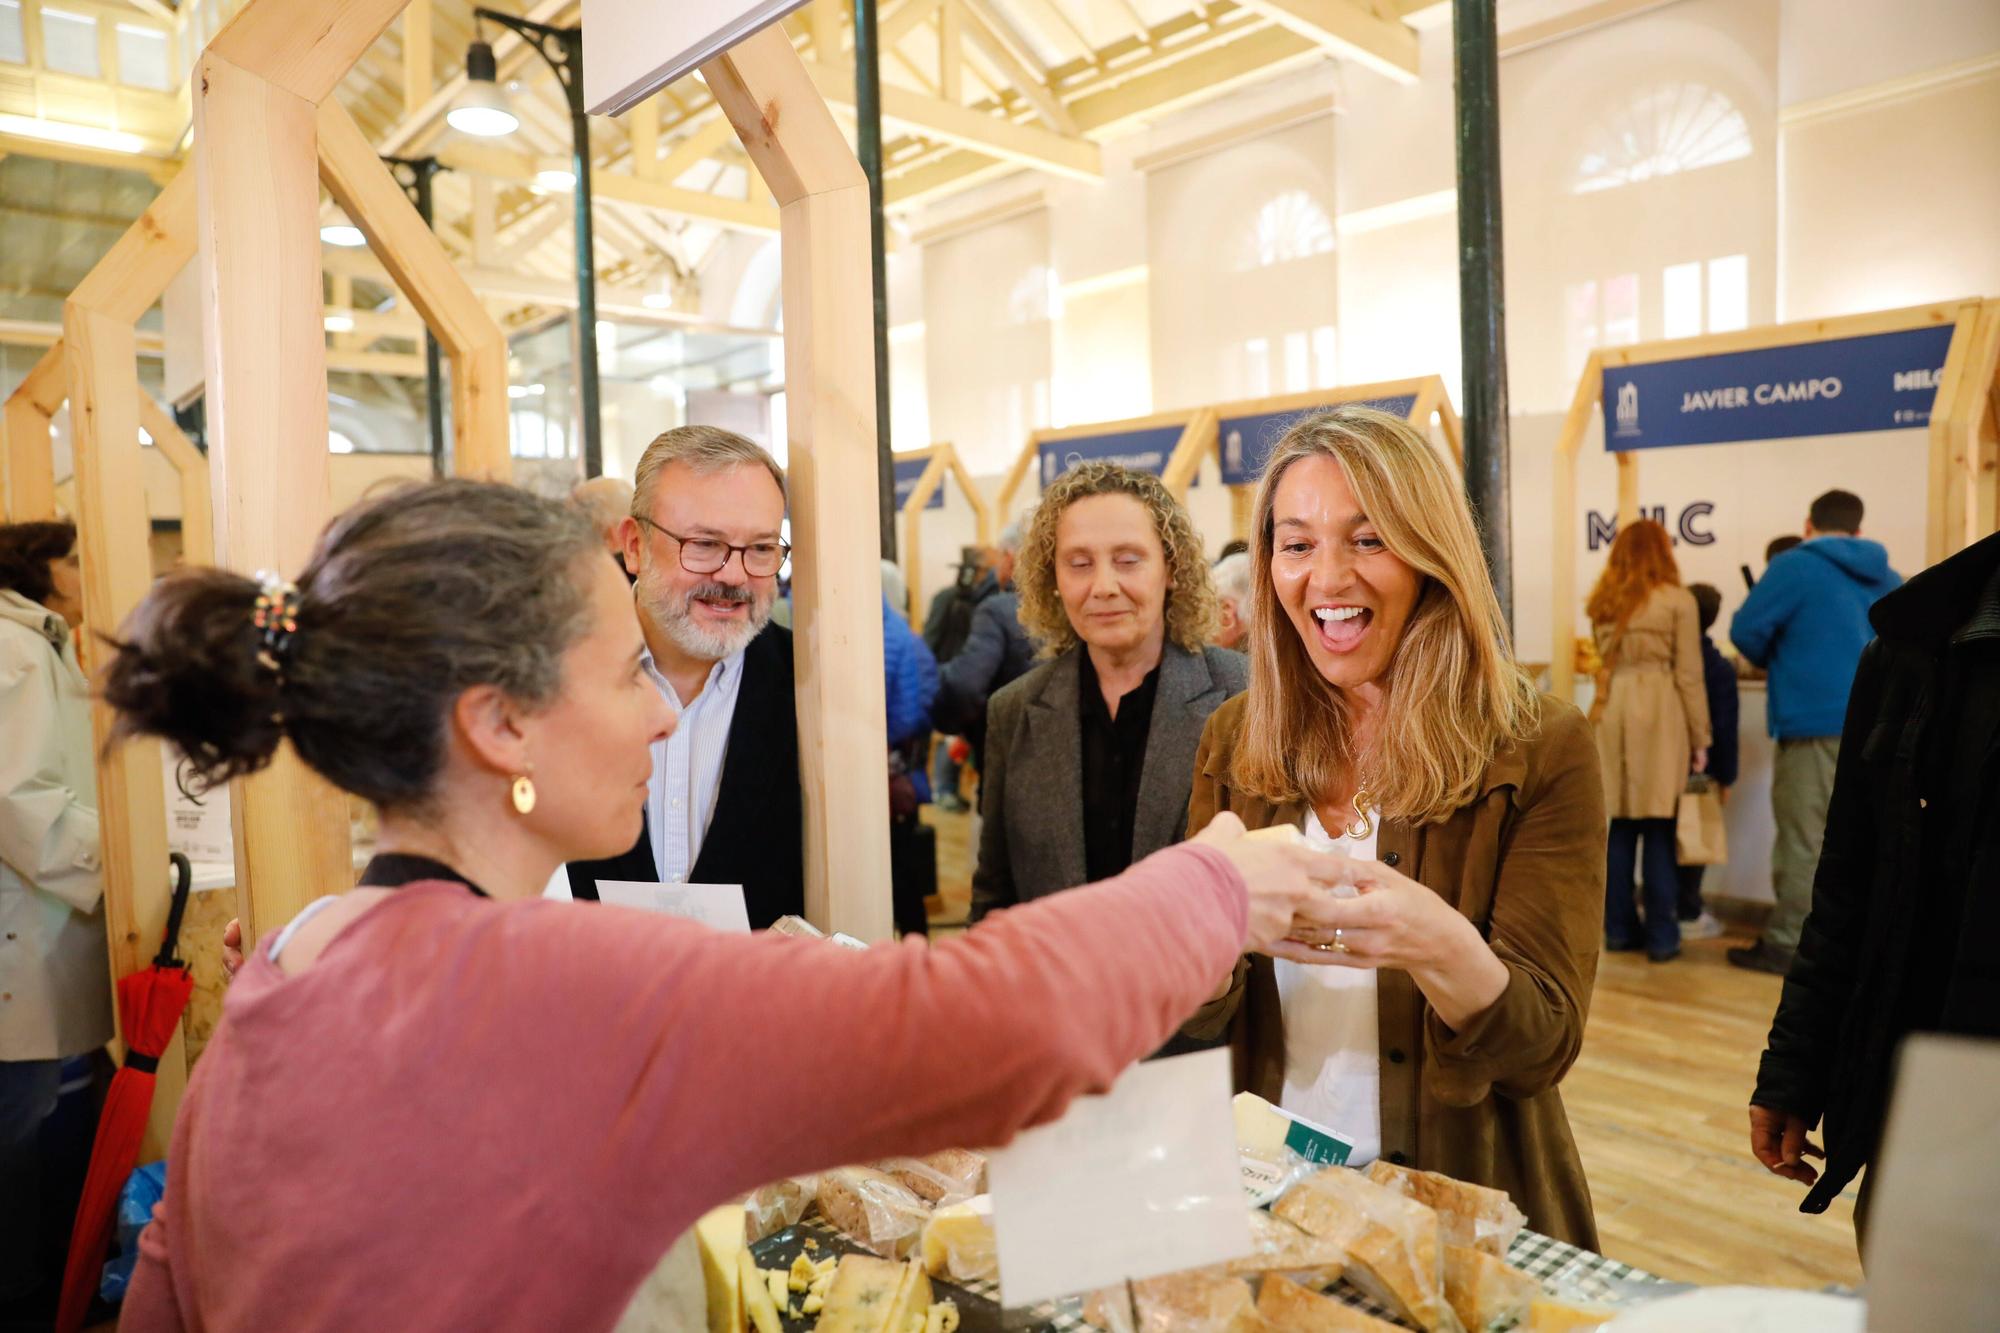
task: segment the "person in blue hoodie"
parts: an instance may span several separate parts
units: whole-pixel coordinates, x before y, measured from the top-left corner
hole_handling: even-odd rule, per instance
[[[1728,951],[1735,966],[1784,975],[1789,969],[1811,901],[1850,689],[1863,651],[1874,634],[1867,616],[1872,605],[1903,582],[1889,564],[1885,547],[1860,536],[1864,507],[1858,495],[1833,489],[1812,502],[1802,544],[1776,557],[1733,617],[1729,638],[1746,660],[1768,671],[1768,729],[1778,744],[1773,764],[1772,803],[1776,833],[1772,856],[1775,907],[1762,936],[1753,946]]]

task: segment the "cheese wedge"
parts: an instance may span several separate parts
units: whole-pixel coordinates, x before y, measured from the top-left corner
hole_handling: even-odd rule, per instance
[[[816,1326],[816,1333],[909,1333],[914,1320],[915,1333],[923,1333],[930,1309],[931,1285],[918,1259],[903,1264],[866,1255],[849,1254],[842,1257]]]
[[[1238,1148],[1278,1161],[1288,1151],[1309,1162],[1331,1165],[1345,1164],[1353,1146],[1332,1130],[1288,1113],[1250,1092],[1243,1092],[1234,1097],[1233,1110]]]
[[[1264,1278],[1256,1307],[1257,1311],[1278,1333],[1388,1333],[1398,1327],[1337,1300],[1314,1292],[1282,1276],[1274,1274]]]
[[[1465,1246],[1447,1244],[1445,1248],[1445,1287],[1447,1300],[1468,1330],[1482,1330],[1501,1322],[1519,1321],[1542,1291],[1539,1281],[1483,1251]]]
[[[738,1252],[738,1264],[744,1309],[754,1333],[783,1333],[782,1322],[774,1295],[773,1277],[777,1278],[776,1289],[780,1295],[784,1290],[784,1275],[781,1271],[768,1274],[757,1266],[748,1248]]]
[[[741,1205],[728,1205],[711,1211],[696,1223],[696,1232],[707,1299],[707,1333],[746,1333],[747,1326],[738,1257],[746,1251],[745,1211]]]
[[[998,1280],[997,1244],[993,1228],[991,1195],[982,1195],[963,1203],[939,1208],[926,1225],[921,1241],[921,1252],[925,1269],[932,1277],[947,1277],[960,1282],[979,1279]]]

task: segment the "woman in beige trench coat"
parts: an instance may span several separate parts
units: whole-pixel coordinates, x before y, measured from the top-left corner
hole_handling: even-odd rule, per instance
[[[1645,949],[1653,962],[1668,962],[1681,951],[1676,902],[1675,814],[1689,772],[1705,770],[1710,736],[1696,603],[1681,583],[1666,529],[1652,520],[1639,520],[1620,531],[1586,607],[1605,666],[1593,712],[1610,824],[1607,846],[1606,946],[1613,951]],[[1643,840],[1643,924],[1635,901],[1634,864]]]

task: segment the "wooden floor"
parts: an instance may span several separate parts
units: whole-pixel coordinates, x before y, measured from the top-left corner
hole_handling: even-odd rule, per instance
[[[1747,1100],[1779,990],[1779,978],[1729,967],[1723,951],[1748,937],[1688,943],[1681,960],[1661,966],[1633,954],[1606,955],[1600,969],[1582,1056],[1562,1089],[1593,1193],[1604,1253],[1661,1276],[1701,1284],[1740,1283],[1808,1288],[1860,1284],[1861,1274],[1852,1231],[1852,1188],[1822,1216],[1806,1216],[1796,1210],[1804,1189],[1768,1174],[1748,1153]],[[972,864],[969,816],[944,814],[927,805],[924,818],[938,829],[940,923],[963,921]]]

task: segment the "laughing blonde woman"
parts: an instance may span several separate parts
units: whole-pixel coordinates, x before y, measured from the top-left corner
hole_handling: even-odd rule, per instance
[[[1537,1230],[1592,1248],[1597,1240],[1589,1193],[1557,1087],[1579,1052],[1596,963],[1603,908],[1605,820],[1597,754],[1585,721],[1573,708],[1538,694],[1516,665],[1459,480],[1426,439],[1402,420],[1363,408],[1344,408],[1298,422],[1276,446],[1258,491],[1254,521],[1249,690],[1213,714],[1198,752],[1188,823],[1199,829],[1219,810],[1235,811],[1250,828],[1291,824],[1312,844],[1345,855],[1356,896],[1342,899],[1291,941],[1251,960],[1232,1032],[1242,1086],[1353,1139],[1356,1165],[1380,1157],[1509,1191]]]

